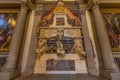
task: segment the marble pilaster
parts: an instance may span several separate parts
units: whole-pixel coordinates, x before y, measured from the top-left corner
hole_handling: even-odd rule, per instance
[[[34,16],[34,11],[33,9],[30,13],[30,15],[28,27],[26,38],[25,43],[25,47],[24,48],[22,60],[21,69],[22,69],[21,72],[24,72],[25,70],[25,68],[27,65],[26,66],[27,62],[29,54],[29,47],[31,43],[30,43],[32,35],[32,31],[34,26],[33,27],[34,19],[35,14]]]
[[[22,75],[25,76],[32,74],[34,69],[35,62],[36,58],[35,60],[36,56],[36,51],[35,51],[37,47],[37,39],[38,41],[37,34],[37,28],[39,24],[39,22],[41,18],[41,12],[40,11],[42,10],[39,10],[39,11],[35,9],[34,13],[32,10],[31,19],[32,20],[30,20],[28,28],[29,28],[27,33],[27,37],[25,46],[23,55],[22,66],[21,64],[22,68]],[[31,24],[32,22],[32,26]]]
[[[23,36],[25,25],[26,20],[25,22],[26,18],[27,12],[28,9],[26,5],[24,4],[22,5],[21,6],[21,7],[18,19],[15,31],[13,37],[12,42],[9,53],[6,65],[5,66],[5,70],[7,71],[14,72],[15,68],[16,70],[16,66],[18,59],[19,55],[21,46]]]
[[[89,34],[91,41],[91,43],[93,48],[95,59],[95,66],[97,70],[97,75],[99,75],[99,66],[101,65],[98,60],[99,60],[98,57],[99,55],[97,54],[99,54],[97,50],[97,45],[95,39],[95,35],[93,31],[94,31],[92,23],[91,16],[90,12],[87,10],[86,11],[86,15],[87,23]]]
[[[83,25],[84,35],[84,39],[85,49],[87,54],[86,59],[87,57],[87,64],[88,72],[93,75],[97,75],[97,71],[95,67],[95,60],[94,53],[91,41],[89,34],[87,23],[86,16],[86,5],[84,4],[79,4],[80,11],[82,24]]]
[[[98,41],[100,46],[101,56],[102,54],[103,64],[105,69],[115,71],[113,72],[118,72],[118,67],[115,65],[114,60],[112,54],[111,48],[109,43],[109,39],[108,39],[106,31],[104,26],[104,22],[103,22],[99,7],[99,5],[98,4],[94,4],[93,8],[92,9],[94,20],[96,28],[95,26],[95,28],[97,33]]]

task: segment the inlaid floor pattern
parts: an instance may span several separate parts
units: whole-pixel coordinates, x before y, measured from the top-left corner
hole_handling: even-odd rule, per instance
[[[17,80],[98,80],[97,77],[86,74],[32,74],[34,75],[30,75],[24,78],[20,79],[14,79]]]

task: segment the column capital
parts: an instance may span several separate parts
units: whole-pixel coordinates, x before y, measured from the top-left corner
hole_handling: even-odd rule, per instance
[[[37,15],[41,14],[43,8],[42,4],[37,4],[34,10],[35,10],[35,14],[39,14]]]
[[[87,9],[87,5],[85,4],[79,4],[79,10],[82,16],[83,15],[84,15]]]
[[[88,3],[87,9],[89,10],[97,8],[99,8],[99,5],[98,0],[90,0]]]
[[[42,4],[37,4],[35,8],[35,11],[42,11],[43,7],[42,9]]]
[[[26,1],[22,1],[20,2],[21,8],[22,9],[28,10],[27,2]]]

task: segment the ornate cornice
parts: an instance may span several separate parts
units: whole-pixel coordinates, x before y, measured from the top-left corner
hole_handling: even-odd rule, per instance
[[[0,4],[0,9],[19,9],[20,8],[20,4]]]
[[[20,3],[19,5],[20,1],[21,0],[0,0],[0,9],[19,9],[20,7]]]
[[[20,0],[0,0],[0,4],[19,4]]]
[[[30,1],[32,0],[0,0],[0,9],[20,9],[20,7],[24,5],[25,7],[26,5],[28,9],[33,9],[34,8],[34,4]]]
[[[108,0],[110,1],[106,0],[108,1],[104,0],[89,0],[88,5],[87,3],[88,7],[88,10],[95,8],[99,6],[101,8],[106,9],[119,8],[120,8],[120,1],[118,0],[113,1],[115,0]]]
[[[120,52],[113,52],[112,55],[113,53],[113,57],[118,58],[120,58]]]
[[[100,4],[105,3],[103,4],[108,4],[113,3],[111,4],[120,3],[120,0],[99,0],[99,2]]]
[[[98,3],[100,4],[100,8],[105,9],[120,9],[120,3]]]

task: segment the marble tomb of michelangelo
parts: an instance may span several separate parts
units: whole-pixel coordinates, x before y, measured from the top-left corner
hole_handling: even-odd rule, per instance
[[[0,0],[0,80],[120,80],[120,0]]]

